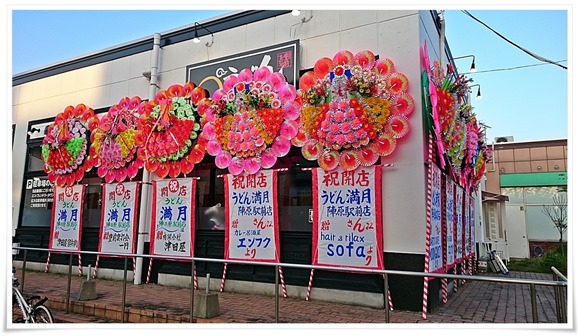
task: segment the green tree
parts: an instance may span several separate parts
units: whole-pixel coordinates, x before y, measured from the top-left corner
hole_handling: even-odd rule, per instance
[[[563,254],[564,252],[563,239],[563,235],[567,229],[567,195],[563,193],[559,193],[553,196],[553,205],[543,205],[542,212],[543,213],[550,218],[560,235],[559,244],[560,242],[560,248]]]

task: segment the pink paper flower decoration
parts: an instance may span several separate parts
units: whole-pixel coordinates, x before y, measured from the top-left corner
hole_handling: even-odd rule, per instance
[[[212,100],[206,100],[203,104],[208,108],[201,108],[203,130],[201,135],[207,142],[207,153],[215,157],[216,166],[228,169],[231,174],[236,175],[244,171],[252,175],[261,169],[271,168],[278,158],[287,154],[291,146],[291,140],[298,132],[298,109],[300,105],[296,103],[296,89],[285,81],[284,76],[279,72],[274,73],[267,67],[261,67],[252,72],[248,69],[244,69],[238,74],[231,75],[225,80],[223,89],[216,91],[212,96]]]
[[[120,182],[124,181],[127,177],[133,178],[137,175],[139,168],[143,167],[144,162],[137,157],[137,152],[138,148],[135,143],[135,137],[138,132],[137,125],[140,115],[138,109],[141,102],[140,98],[136,96],[132,98],[126,97],[120,100],[118,104],[113,105],[105,115],[101,119],[98,126],[92,133],[92,143],[91,148],[94,152],[98,176],[104,178],[107,183],[115,181]]]

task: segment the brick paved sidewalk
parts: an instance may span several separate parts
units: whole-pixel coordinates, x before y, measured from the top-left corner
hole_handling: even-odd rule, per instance
[[[395,310],[390,312],[390,323],[532,323],[532,311],[529,286],[525,285],[476,281],[468,281],[459,287],[458,292],[451,295],[447,304],[438,307],[428,314],[427,320],[423,320],[420,312]],[[57,321],[73,323],[105,323],[113,321],[121,322],[121,310],[123,283],[119,281],[96,279],[97,300],[79,301],[72,297],[70,314],[66,313],[66,297],[68,280],[67,275],[26,271],[24,289],[26,293],[49,297],[48,305],[52,307]],[[126,286],[126,322],[139,323],[189,323],[190,292],[189,288],[182,288],[152,284],[135,285],[129,282]],[[302,298],[279,298],[279,323],[385,323],[385,310],[313,300],[306,301]],[[273,296],[268,296],[223,292],[218,292],[220,311],[220,315],[210,319],[194,319],[198,323],[275,323],[275,301]],[[546,286],[536,286],[538,307],[539,323],[556,323],[554,288]],[[551,279],[550,274],[523,273],[511,272],[510,277],[547,280]],[[71,281],[71,294],[77,294],[84,277],[73,275]],[[91,317],[83,322],[81,313]],[[16,276],[21,277],[20,268]]]

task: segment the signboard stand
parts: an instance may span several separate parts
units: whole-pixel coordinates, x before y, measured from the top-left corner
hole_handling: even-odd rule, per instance
[[[277,205],[277,177],[279,171],[287,171],[287,168],[269,170],[260,170],[254,174],[244,173],[236,175],[230,174],[224,175],[224,188],[226,196],[225,205],[225,220],[226,224],[224,260],[248,260],[262,262],[279,262],[279,231]],[[281,266],[277,266],[277,271],[281,280],[284,297],[288,296]],[[224,290],[228,262],[224,263],[220,291]]]
[[[93,270],[92,278],[95,279],[96,279],[97,275],[97,271],[99,263],[99,262],[101,255],[97,255],[95,266]],[[136,262],[136,258],[134,256],[133,259],[133,276],[135,277]]]
[[[108,257],[115,258],[119,255],[109,255],[108,253],[116,254],[119,253],[135,253],[137,221],[138,195],[140,190],[141,182],[120,182],[118,183],[109,183],[101,185],[103,198],[99,236],[98,252],[103,254],[98,254],[92,276],[94,280],[98,273],[98,266],[101,257]],[[133,256],[133,277],[135,277],[136,263],[136,258]]]
[[[189,258],[193,257],[194,245],[194,226],[193,219],[195,212],[195,198],[196,182],[200,177],[194,177],[192,178],[177,178],[154,180],[152,181],[153,189],[153,201],[151,217],[151,225],[150,234],[151,238],[150,247],[150,254],[161,257],[166,256],[180,256],[185,258]],[[150,258],[146,279],[146,283],[150,283],[153,258]],[[171,259],[171,261],[182,262],[194,262],[189,259]],[[194,269],[194,287],[197,280],[197,276]]]
[[[86,185],[82,184],[78,184],[73,186],[59,187],[55,186],[53,190],[53,205],[50,230],[49,251],[45,267],[45,274],[49,271],[50,258],[52,253],[58,253],[65,254],[70,251],[71,254],[76,254],[78,258],[79,276],[82,276],[82,264],[80,250],[82,226],[82,212],[85,189]]]
[[[445,268],[444,261],[443,245],[442,235],[443,237],[442,224],[442,173],[433,160],[433,136],[429,133],[428,146],[427,186],[426,213],[426,237],[424,271],[426,273],[443,273]],[[424,277],[423,286],[422,317],[425,321],[427,317],[428,293],[428,282],[434,277]]]
[[[79,253],[77,254],[76,254],[78,258],[78,272],[79,276],[81,276],[83,275],[81,258],[81,254]],[[48,253],[47,260],[45,265],[45,269],[44,272],[47,273],[49,272],[49,267],[51,255],[51,252],[49,252]],[[59,253],[57,252],[52,252],[53,253]],[[64,254],[63,252],[62,254]]]
[[[327,172],[319,168],[302,168],[312,172],[314,222],[313,231],[313,265],[348,267],[384,270],[382,240],[382,212],[380,203],[382,167],[392,167],[392,163],[366,167],[362,166],[354,170],[348,171],[340,169]],[[315,269],[311,269],[305,300],[310,300],[313,278]],[[390,309],[392,309],[392,302],[389,289],[386,294]]]

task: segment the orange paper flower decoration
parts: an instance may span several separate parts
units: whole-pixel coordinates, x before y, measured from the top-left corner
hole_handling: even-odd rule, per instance
[[[375,55],[368,49],[355,54],[348,51],[340,51],[332,59],[325,57],[318,60],[314,66],[314,70],[306,73],[300,79],[299,99],[302,103],[299,132],[293,140],[293,144],[302,148],[303,156],[309,160],[318,160],[319,166],[325,170],[331,170],[339,166],[346,170],[353,170],[361,165],[368,166],[375,164],[381,156],[390,155],[396,147],[396,140],[404,137],[410,131],[410,123],[408,117],[414,109],[414,99],[407,93],[409,86],[407,78],[404,74],[395,72],[393,62],[388,59],[375,60]]]

